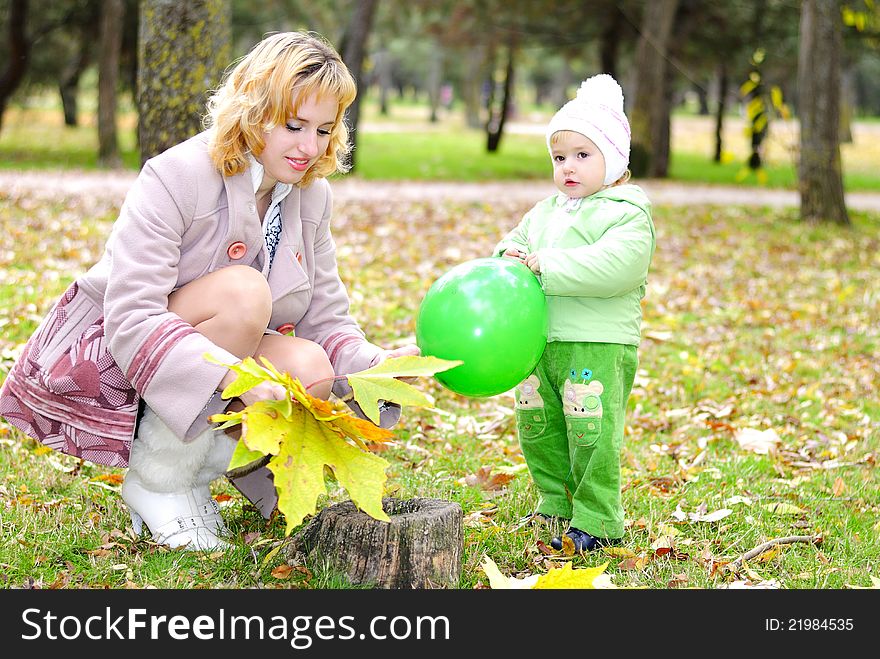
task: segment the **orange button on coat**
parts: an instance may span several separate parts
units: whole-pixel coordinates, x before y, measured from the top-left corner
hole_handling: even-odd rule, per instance
[[[238,241],[229,245],[227,250],[227,254],[229,258],[234,260],[238,260],[244,257],[247,251],[246,245],[242,242]]]
[[[287,334],[293,331],[295,328],[294,324],[290,323],[286,323],[277,327],[275,330],[281,334]]]

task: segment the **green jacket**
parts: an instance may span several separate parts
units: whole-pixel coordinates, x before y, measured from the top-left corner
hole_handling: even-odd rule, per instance
[[[577,202],[559,193],[537,203],[496,247],[493,254],[498,257],[511,247],[528,253],[537,252],[541,273],[539,277],[548,302],[549,320],[549,341],[588,341],[640,345],[641,301],[645,294],[648,271],[655,249],[655,235],[650,202],[640,187],[629,184],[603,189]]]

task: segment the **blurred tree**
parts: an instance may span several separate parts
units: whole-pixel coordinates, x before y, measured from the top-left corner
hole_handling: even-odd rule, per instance
[[[839,0],[803,0],[800,27],[801,34],[798,79],[800,95],[799,112],[801,126],[799,180],[802,219],[811,222],[826,222],[849,225],[850,221],[844,199],[839,139],[840,87],[840,64],[842,45],[842,20]]]
[[[629,116],[632,133],[630,167],[634,177],[666,177],[668,165],[668,146],[664,151],[663,144],[668,145],[669,123],[668,83],[669,51],[680,0],[657,0],[646,5],[642,19],[639,39],[634,66],[636,73],[635,96]]]
[[[361,100],[366,88],[364,72],[364,61],[366,57],[367,41],[369,37],[378,0],[357,0],[349,19],[339,50],[343,60],[357,82],[358,90],[358,95],[347,111],[347,122],[351,131],[350,141],[352,146],[350,158],[351,170],[354,171],[356,160],[357,128],[359,120]]]
[[[140,5],[137,106],[139,113],[139,139],[142,164],[148,159],[201,130],[207,91],[217,86],[231,58],[230,0],[142,0]]]
[[[8,7],[7,28],[8,51],[4,68],[0,73],[0,128],[2,128],[2,121],[9,99],[22,80],[26,71],[32,43],[27,33],[26,27],[28,12],[28,0],[11,0]]]
[[[79,96],[79,85],[81,77],[94,58],[94,47],[99,41],[98,29],[100,23],[98,19],[99,2],[95,1],[88,4],[87,9],[78,24],[69,24],[71,35],[71,46],[69,54],[64,58],[68,61],[61,67],[58,85],[62,104],[65,126],[78,126]]]
[[[116,124],[117,92],[125,6],[123,0],[101,0],[100,32],[100,46],[98,92],[98,108],[99,164],[106,167],[119,167],[121,163],[118,146]]]

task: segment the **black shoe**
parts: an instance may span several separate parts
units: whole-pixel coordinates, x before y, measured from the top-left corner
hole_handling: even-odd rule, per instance
[[[594,550],[604,546],[617,544],[621,541],[618,539],[596,538],[585,532],[571,526],[565,534],[572,540],[576,552],[584,552]],[[563,549],[563,539],[560,537],[555,537],[551,539],[550,546],[557,551]]]

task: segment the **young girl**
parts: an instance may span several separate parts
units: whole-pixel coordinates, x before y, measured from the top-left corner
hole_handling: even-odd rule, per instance
[[[619,454],[624,432],[624,415],[637,367],[637,348],[640,341],[641,303],[656,242],[649,201],[640,187],[627,183],[630,142],[629,124],[623,111],[623,91],[610,75],[597,75],[583,82],[575,98],[564,105],[550,121],[546,134],[558,193],[539,202],[495,248],[494,254],[521,260],[538,276],[547,298],[550,324],[547,348],[534,372],[517,387],[515,410],[518,432],[524,456],[541,498],[535,516],[545,521],[554,517],[571,520],[566,534],[579,552],[617,541],[623,534]],[[554,536],[550,545],[561,550],[564,539]]]
[[[281,33],[264,38],[234,68],[208,102],[207,130],[147,161],[127,197],[100,261],[68,288],[27,344],[0,390],[0,412],[8,422],[50,447],[96,463],[128,468],[121,491],[137,532],[145,521],[157,542],[194,549],[225,548],[223,523],[209,489],[210,482],[225,472],[236,440],[210,427],[209,417],[231,406],[237,409],[260,400],[285,397],[283,387],[263,383],[230,403],[219,394],[236,377],[232,370],[205,360],[206,353],[226,364],[261,355],[307,384],[370,367],[388,357],[419,353],[414,344],[388,352],[369,342],[349,313],[349,300],[337,270],[334,241],[330,231],[331,195],[325,176],[344,169],[348,134],[342,116],[356,95],[356,84],[333,47],[317,37],[299,33]],[[271,473],[265,468],[232,482],[268,516],[277,502]],[[315,396],[330,397],[332,379],[311,389]],[[388,407],[381,425],[394,424],[400,410]],[[332,388],[337,395],[346,396],[342,379]]]

